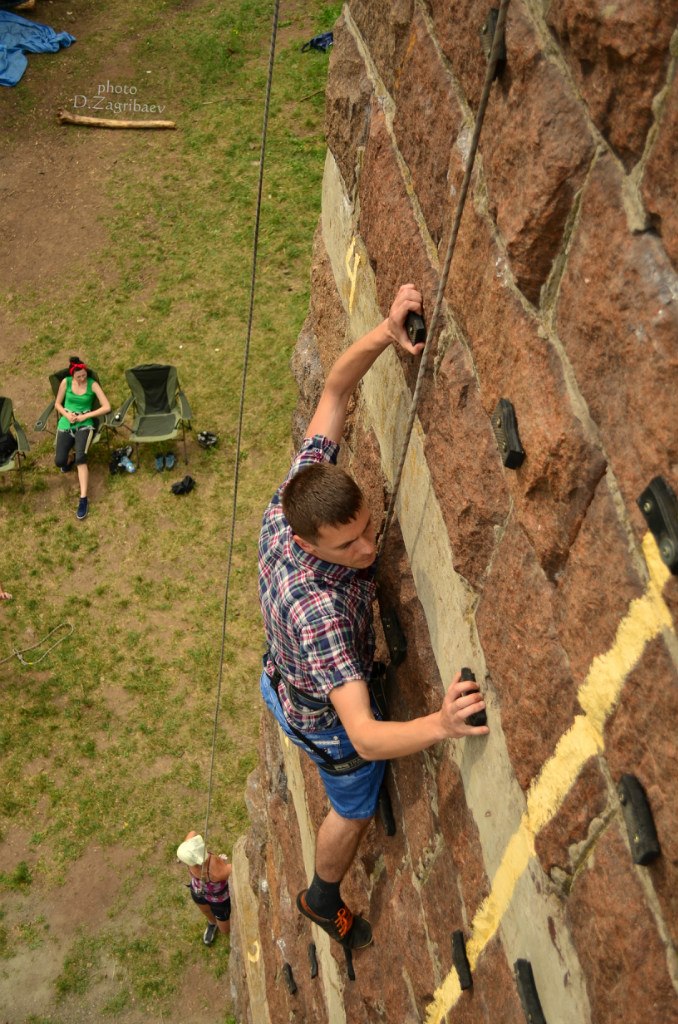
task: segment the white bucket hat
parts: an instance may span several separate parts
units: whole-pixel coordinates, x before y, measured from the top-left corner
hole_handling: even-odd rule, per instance
[[[206,858],[205,844],[201,835],[196,835],[191,838],[181,843],[177,849],[177,858],[183,863],[188,866],[200,866],[205,862]]]

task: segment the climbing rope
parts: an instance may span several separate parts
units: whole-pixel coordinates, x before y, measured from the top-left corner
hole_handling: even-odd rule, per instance
[[[69,622],[63,621],[55,627],[44,637],[36,643],[30,646],[20,649],[14,648],[12,654],[0,660],[0,666],[16,657],[22,665],[29,667],[39,664],[54,648],[73,633],[75,627]],[[68,628],[67,632],[56,640],[40,657],[33,661],[27,661],[22,656],[25,652],[33,650],[40,646],[52,636],[56,632],[63,628]]]
[[[390,500],[378,546],[378,555],[382,552],[393,517],[403,470],[427,365],[431,341],[438,321],[462,217],[466,201],[480,136],[492,84],[501,52],[504,33],[504,28],[509,0],[501,0],[486,75],[476,118],[476,122],[466,163],[464,175],[442,272],[440,279],[433,312],[429,322],[425,345],[422,354],[403,445]]]
[[[220,707],[226,644],[228,605],[236,520],[241,444],[248,365],[253,319],[259,232],[263,186],[264,163],[272,81],[279,12],[279,0],[275,0],[270,45],[268,71],[260,151],[258,188],[255,219],[248,322],[244,353],[235,456],[231,521],[222,622],[221,645],[218,679],[207,795],[207,804],[203,834],[206,852],[208,840],[208,831],[212,793],[218,723]],[[201,872],[201,882],[204,882],[204,863]]]

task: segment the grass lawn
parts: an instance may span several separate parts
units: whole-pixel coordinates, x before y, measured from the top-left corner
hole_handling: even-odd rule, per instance
[[[0,665],[3,707],[0,735],[0,891],[0,1003],[17,1007],[6,1021],[228,1020],[227,941],[201,947],[201,918],[187,897],[173,851],[190,828],[202,829],[218,671],[237,418],[248,307],[257,176],[272,6],[259,0],[123,3],[67,3],[38,4],[34,18],[74,32],[79,42],[55,57],[32,57],[25,81],[2,96],[0,115],[7,118],[6,153],[28,163],[26,130],[60,170],[90,181],[91,217],[79,206],[73,215],[83,219],[82,254],[70,235],[62,242],[63,261],[34,250],[32,271],[0,289],[0,322],[10,331],[0,343],[0,393],[11,395],[32,445],[21,492],[16,481],[0,480],[3,545],[0,580],[15,598],[0,608],[0,659],[39,640],[64,621],[75,631],[32,669],[13,659]],[[259,712],[257,680],[262,641],[256,590],[256,543],[261,512],[286,468],[295,391],[288,362],[307,309],[312,238],[319,212],[327,55],[300,52],[301,42],[333,25],[341,5],[302,0],[282,5],[266,160],[257,290],[245,416],[239,503],[210,831],[210,847],[228,852],[247,824],[244,784],[255,763]],[[105,442],[91,451],[91,515],[78,523],[75,474],[63,477],[53,467],[53,436],[30,430],[49,397],[47,378],[73,352],[94,365],[114,408],[126,397],[124,369],[145,361],[174,363],[194,412],[194,427],[219,434],[218,448],[204,452],[189,435],[189,466],[157,474],[150,446],[142,450],[136,474],[110,476]],[[104,84],[133,86],[146,103],[164,104],[178,131],[118,133],[58,126],[46,96],[65,106],[73,95],[95,95]],[[198,484],[189,496],[176,498],[169,487],[188,471]],[[219,993],[205,1008],[196,992]],[[44,208],[43,225],[50,232],[50,208]],[[36,660],[48,644],[25,655]]]

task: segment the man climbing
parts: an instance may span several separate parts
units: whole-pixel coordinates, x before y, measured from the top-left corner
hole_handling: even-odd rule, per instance
[[[336,465],[349,400],[355,387],[382,352],[395,342],[412,355],[423,349],[410,343],[403,323],[409,311],[421,312],[421,294],[410,284],[401,287],[385,320],[350,347],[335,361],[291,471],[265,511],[259,544],[259,590],[268,648],[261,680],[262,697],[286,735],[317,763],[331,808],[317,832],[314,880],[297,897],[298,910],[346,947],[356,950],[372,942],[370,922],[350,911],[340,896],[340,886],[375,810],[387,760],[418,752],[446,738],[487,734],[487,726],[469,727],[465,719],[484,708],[480,695],[456,674],[437,712],[406,722],[382,721],[369,693],[374,650],[372,604],[375,594],[375,528],[357,483]]]

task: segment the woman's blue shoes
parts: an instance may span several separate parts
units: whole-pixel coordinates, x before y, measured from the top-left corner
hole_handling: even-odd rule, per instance
[[[171,452],[163,455],[162,454],[155,456],[155,466],[157,471],[159,472],[165,469],[171,470],[175,465],[176,461],[175,455]]]

